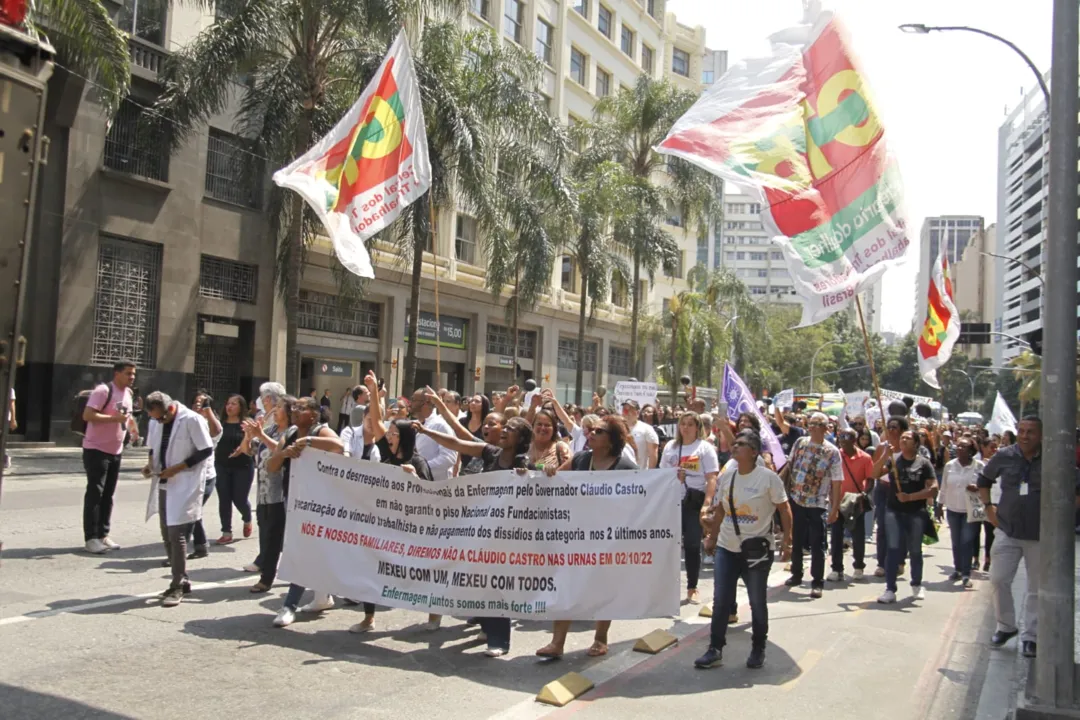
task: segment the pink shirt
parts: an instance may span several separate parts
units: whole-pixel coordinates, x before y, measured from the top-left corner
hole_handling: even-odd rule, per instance
[[[126,430],[126,423],[101,423],[89,422],[82,444],[83,449],[91,449],[114,455],[121,455],[123,448],[123,442]],[[112,394],[110,399],[108,385],[103,384],[95,388],[89,398],[87,406],[105,415],[115,416],[119,414],[120,407],[126,408],[128,415],[132,410],[132,395],[129,388],[121,389],[110,383],[112,387]]]

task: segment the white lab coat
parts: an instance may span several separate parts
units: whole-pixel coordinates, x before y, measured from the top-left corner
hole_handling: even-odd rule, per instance
[[[161,458],[162,423],[152,419],[149,423],[147,445],[153,454],[151,470],[156,474],[151,484],[147,505],[146,521],[158,513],[159,480],[156,476],[163,468],[178,464],[198,450],[208,449],[213,447],[207,423],[204,418],[180,403],[176,403],[176,412],[166,458]],[[206,479],[205,464],[214,462],[212,457],[169,478],[166,484],[166,525],[173,526],[196,522],[202,518],[202,502]]]

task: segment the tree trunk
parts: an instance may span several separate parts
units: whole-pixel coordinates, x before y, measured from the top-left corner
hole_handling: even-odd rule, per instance
[[[581,287],[577,345],[577,365],[575,373],[575,403],[580,407],[582,403],[584,361],[584,349],[588,292],[588,250],[586,245],[586,252],[581,254],[580,261],[582,281]]]
[[[715,340],[710,338],[707,356],[706,375],[706,386],[711,388],[713,385],[713,373],[715,361]]]
[[[520,265],[520,261],[515,264],[515,286],[513,299],[512,333],[512,338],[513,352],[512,359],[514,384],[519,384],[521,379],[518,369],[519,345],[519,305]],[[535,354],[534,356],[534,368],[538,370],[539,366],[535,365]]]
[[[430,201],[430,191],[426,196],[427,202],[416,202],[413,206],[414,221],[413,226],[413,256],[409,306],[408,337],[402,384],[402,393],[407,396],[415,390],[416,356],[418,335],[419,303],[422,277],[424,242],[428,235],[429,215],[428,205]]]
[[[672,332],[669,356],[670,370],[670,382],[672,398],[672,406],[677,406],[677,395],[679,382],[678,369],[676,365],[677,349],[678,321],[677,313],[672,312],[671,325]]]
[[[630,352],[635,379],[643,382],[646,374],[641,372],[642,360],[638,356],[640,301],[640,270],[641,260],[639,252],[635,249],[633,259],[633,281]]]
[[[300,360],[297,344],[300,287],[303,270],[303,214],[305,203],[299,194],[293,193],[291,219],[286,239],[289,244],[288,251],[288,262],[284,303],[286,316],[286,352],[285,383],[287,388],[291,386],[298,397],[304,392],[300,386]],[[296,138],[294,144],[294,157],[299,157],[309,149],[312,139],[312,111],[303,110],[298,121]]]

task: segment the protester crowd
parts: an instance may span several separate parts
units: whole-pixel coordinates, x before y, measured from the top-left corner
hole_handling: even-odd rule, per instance
[[[992,435],[982,428],[935,421],[910,402],[893,402],[869,424],[865,415],[837,417],[767,404],[729,419],[726,404],[691,398],[684,409],[629,401],[611,407],[595,394],[590,406],[562,405],[551,390],[529,381],[488,397],[422,387],[408,397],[388,398],[384,385],[370,372],[333,414],[331,404],[311,396],[293,397],[278,383],[264,383],[254,403],[234,394],[220,402],[199,391],[189,406],[159,391],[144,398],[149,454],[143,473],[151,482],[146,519],[157,513],[171,579],[161,603],[174,607],[191,591],[186,564],[210,554],[202,509],[216,488],[221,532],[215,544],[233,544],[235,514],[239,513],[243,537],[250,537],[257,522],[259,553],[244,569],[259,576],[250,593],[270,592],[283,550],[291,465],[308,447],[396,466],[424,481],[439,483],[452,477],[498,470],[546,473],[669,467],[682,487],[681,541],[687,580],[686,601],[697,604],[702,563],[713,565],[713,614],[710,644],[694,665],[705,669],[720,664],[728,626],[737,621],[736,586],[741,579],[750,598],[752,647],[747,666],[762,667],[768,631],[766,591],[778,550],[792,590],[803,586],[808,556],[811,598],[821,598],[828,584],[846,582],[845,553],[851,549],[853,582],[866,580],[868,540],[876,542],[874,577],[886,579],[879,603],[896,603],[899,579],[909,572],[912,601],[924,598],[923,545],[936,541],[939,521],[947,523],[953,548],[949,580],[971,589],[977,571],[989,572],[999,625],[990,642],[998,647],[1020,632],[1010,588],[1021,558],[1027,567],[1028,589],[1022,639],[1024,655],[1035,655],[1041,423],[1037,417],[1022,418],[1015,434]],[[109,536],[113,494],[124,444],[140,439],[132,413],[133,363],[115,365],[112,383],[95,388],[86,402],[84,531],[87,551],[100,554],[119,547]],[[309,604],[299,605],[306,589],[293,583],[272,623],[282,628],[292,623],[298,613],[330,610],[338,600],[317,588]],[[469,618],[481,627],[489,656],[498,657],[509,651],[512,622],[504,618]],[[552,639],[536,655],[561,657],[572,619],[555,622]],[[339,599],[363,607],[364,619],[349,629],[359,634],[374,628],[376,608],[367,598]],[[607,654],[610,621],[597,621],[589,656]],[[776,459],[762,441],[771,430],[785,457]],[[442,617],[430,614],[425,627],[436,630]],[[256,484],[254,514],[248,497]]]

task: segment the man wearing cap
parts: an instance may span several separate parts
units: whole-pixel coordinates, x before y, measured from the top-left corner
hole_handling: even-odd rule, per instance
[[[659,444],[659,439],[653,427],[640,420],[640,405],[636,400],[628,399],[622,405],[622,414],[628,426],[636,448],[636,460],[639,468],[644,469],[656,468]]]

